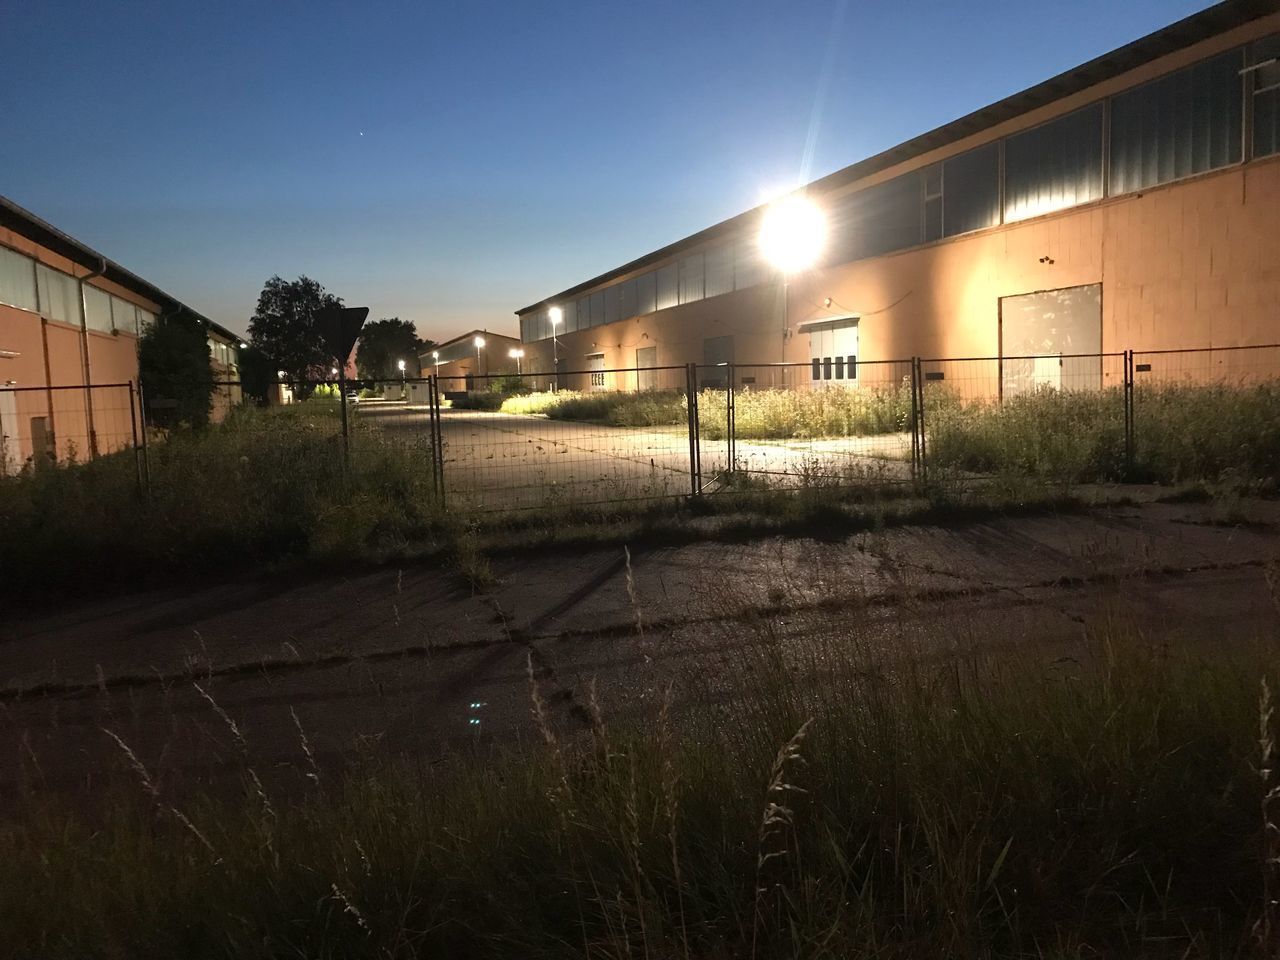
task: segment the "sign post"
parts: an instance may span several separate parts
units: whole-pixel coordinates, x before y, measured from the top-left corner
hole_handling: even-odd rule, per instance
[[[333,306],[323,308],[317,313],[316,320],[328,350],[338,363],[339,395],[344,454],[344,458],[349,461],[349,439],[345,373],[347,361],[369,312],[369,307],[351,307]]]

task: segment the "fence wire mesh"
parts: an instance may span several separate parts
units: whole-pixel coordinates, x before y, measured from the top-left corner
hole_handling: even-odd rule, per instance
[[[1059,483],[1130,480],[1163,482],[1280,477],[1280,344],[1268,346],[1092,354],[859,361],[850,357],[791,364],[738,363],[528,372],[506,375],[271,384],[265,403],[236,381],[215,382],[209,417],[214,430],[237,434],[237,443],[207,445],[208,451],[245,450],[261,471],[310,468],[316,476],[397,499],[412,508],[499,511],[571,507],[689,496],[756,485],[784,488],[1019,477]],[[149,476],[148,439],[164,447],[169,438],[156,405],[174,401],[141,397],[129,384],[0,388],[0,474],[13,475],[51,463],[70,464],[135,450],[140,489]]]
[[[138,410],[132,384],[122,383],[84,386],[24,387],[0,387],[0,475],[12,475],[45,465],[79,463],[133,449],[138,441]]]

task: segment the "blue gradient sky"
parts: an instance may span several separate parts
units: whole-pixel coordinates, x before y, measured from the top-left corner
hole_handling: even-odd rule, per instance
[[[242,332],[267,276],[306,273],[351,303],[371,305],[373,317],[398,315],[439,340],[475,327],[514,333],[513,310],[752,206],[765,191],[830,172],[1125,43],[1207,5],[1185,0],[970,0],[966,3],[715,0],[640,4],[512,2],[403,3],[72,2],[6,2],[0,38],[3,71],[0,191],[230,328]]]

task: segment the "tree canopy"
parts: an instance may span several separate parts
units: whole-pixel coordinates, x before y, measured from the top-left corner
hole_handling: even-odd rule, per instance
[[[139,344],[139,376],[150,422],[161,427],[172,427],[184,424],[194,427],[205,427],[209,421],[213,387],[207,324],[186,314],[169,312],[160,316],[144,333]]]
[[[361,331],[356,352],[357,374],[362,379],[391,379],[400,377],[399,360],[405,360],[407,375],[415,377],[419,375],[418,356],[421,351],[430,347],[430,342],[419,339],[413,323],[395,318],[386,318],[373,322],[367,322]]]
[[[329,356],[317,320],[317,314],[324,306],[341,306],[341,299],[330,294],[317,282],[305,276],[290,282],[274,275],[265,283],[248,329],[254,346],[271,359],[277,369],[294,381],[326,379],[332,366],[339,359],[345,363],[346,359]]]

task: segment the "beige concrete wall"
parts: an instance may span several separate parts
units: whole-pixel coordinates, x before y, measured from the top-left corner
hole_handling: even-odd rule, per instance
[[[783,337],[781,283],[769,284],[558,337],[561,371],[585,369],[588,354],[604,353],[606,367],[632,367],[638,347],[656,346],[659,365],[703,362],[703,339],[733,334],[735,363],[806,362],[809,343],[799,328],[807,321],[859,314],[859,356],[866,361],[912,357],[990,357],[1000,353],[999,301],[1003,296],[1096,283],[1102,283],[1102,349],[1112,351],[1262,344],[1280,340],[1280,156],[1105,201],[880,257],[854,262],[793,277],[788,287],[788,337]],[[550,340],[526,345],[526,370],[551,370]]]

